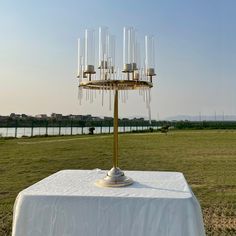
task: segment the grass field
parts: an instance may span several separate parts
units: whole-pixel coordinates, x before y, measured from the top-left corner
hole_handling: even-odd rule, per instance
[[[167,135],[159,133],[141,134],[123,134],[119,136],[120,144],[120,168],[130,170],[159,170],[178,171],[183,172],[199,201],[203,209],[205,228],[208,235],[236,235],[236,131],[175,131],[171,132]],[[96,136],[77,136],[15,139],[9,140],[0,139],[0,236],[10,235],[11,229],[13,204],[18,192],[30,185],[55,172],[64,169],[92,169],[96,168],[107,169],[111,168],[112,140],[112,135],[98,135]]]

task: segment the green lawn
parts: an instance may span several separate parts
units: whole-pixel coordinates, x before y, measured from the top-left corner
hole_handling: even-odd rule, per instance
[[[124,134],[119,136],[120,146],[120,167],[124,170],[157,170],[178,171],[183,172],[187,180],[201,204],[204,216],[205,227],[208,235],[236,235],[236,131],[175,131],[171,132],[167,135],[159,133],[129,134]],[[111,168],[112,152],[112,135],[107,135],[85,136],[52,137],[44,138],[30,138],[6,140],[0,138],[0,236],[10,235],[11,229],[13,204],[18,192],[30,185],[55,172],[64,169],[92,169],[96,168],[107,169]]]

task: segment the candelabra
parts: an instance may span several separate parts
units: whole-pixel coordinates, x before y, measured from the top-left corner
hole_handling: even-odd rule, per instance
[[[115,53],[116,43],[115,36],[110,34],[107,27],[99,27],[98,60],[97,68],[95,70],[95,53],[96,49],[95,44],[95,31],[86,29],[85,32],[85,37],[78,39],[78,74],[77,78],[79,79],[79,99],[82,99],[82,89],[105,91],[114,91],[114,112],[113,135],[113,166],[104,178],[96,181],[96,185],[106,187],[117,187],[126,186],[132,184],[133,180],[125,175],[118,166],[118,95],[119,91],[136,90],[150,90],[153,86],[153,78],[155,75],[155,53],[154,36],[145,36],[145,61],[143,66],[141,62],[141,52],[136,30],[132,27],[125,27],[123,31],[123,63],[122,76],[120,73],[119,67],[117,66]],[[150,93],[149,91],[148,102],[150,103]]]

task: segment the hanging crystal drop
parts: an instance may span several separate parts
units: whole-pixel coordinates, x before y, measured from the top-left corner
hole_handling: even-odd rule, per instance
[[[90,95],[90,103],[93,103],[93,90],[91,90]]]
[[[109,111],[111,111],[111,87],[109,90]]]
[[[104,88],[102,88],[102,105],[103,107],[104,99]]]
[[[80,103],[80,98],[81,100],[80,95],[80,88],[78,86],[78,95],[79,105]]]
[[[150,89],[148,89],[148,96],[149,94],[148,98],[149,96],[148,101],[148,109],[149,121],[150,126],[151,124],[151,105],[150,107],[151,98]]]
[[[126,90],[125,89],[126,93],[126,100],[128,100],[128,92],[130,91]]]
[[[78,87],[78,95],[79,105],[83,104],[82,103],[82,93],[83,91],[81,87]]]
[[[140,88],[139,92],[141,93],[138,95],[142,96],[142,92],[143,88]]]
[[[88,90],[88,102],[90,102],[90,90]]]
[[[83,88],[81,88],[81,106],[82,104],[83,95],[84,91],[83,93]]]
[[[146,106],[148,109],[149,101],[149,97],[147,88],[145,92],[146,96]]]
[[[151,89],[149,87],[149,98],[151,104]]]
[[[146,92],[144,88],[143,93],[143,101],[146,102]]]
[[[86,88],[86,101],[88,101],[88,90]]]

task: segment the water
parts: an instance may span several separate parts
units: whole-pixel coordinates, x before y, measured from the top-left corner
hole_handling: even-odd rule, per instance
[[[18,127],[17,130],[17,137],[19,138],[23,136],[27,136],[28,137],[32,136],[45,135],[48,133],[48,135],[67,135],[88,134],[89,132],[89,127],[61,127],[61,131],[59,127],[48,127],[48,132],[46,131],[46,127],[35,127],[34,126],[33,131],[31,127]],[[16,128],[0,128],[0,137],[15,137],[16,132]],[[123,127],[118,127],[118,131],[121,132],[129,132],[137,130],[149,129],[148,128],[147,126],[124,126],[126,127],[121,126]],[[95,127],[94,133],[96,134],[107,133],[112,133],[113,131],[113,127],[102,127]],[[156,128],[158,127],[154,127],[152,128]]]

